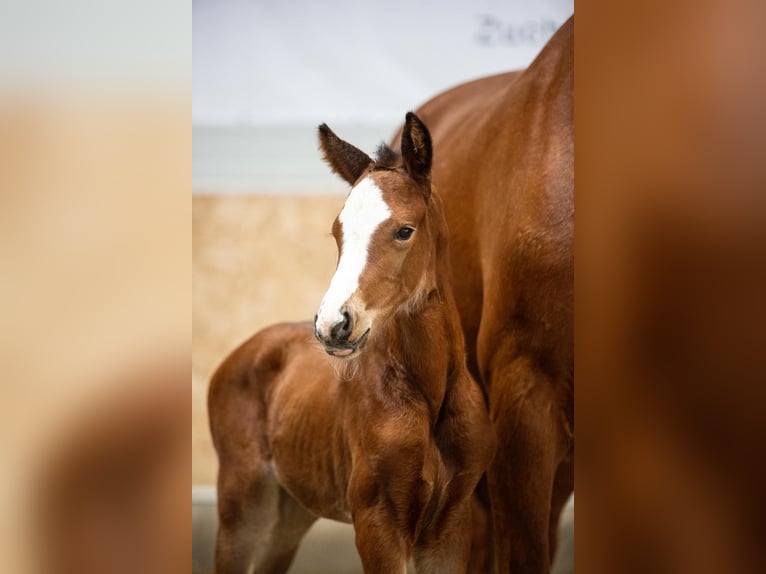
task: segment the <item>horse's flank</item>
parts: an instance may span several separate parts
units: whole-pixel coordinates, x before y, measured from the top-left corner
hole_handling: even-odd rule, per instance
[[[573,141],[573,52],[574,24],[572,19],[562,26],[527,70],[499,75],[464,84],[435,97],[416,111],[429,127],[434,147],[433,184],[442,196],[449,229],[454,292],[464,330],[470,370],[485,388],[498,437],[498,453],[487,474],[493,519],[494,555],[497,571],[546,573],[554,550],[558,515],[573,487],[574,370],[573,351],[574,204]]]

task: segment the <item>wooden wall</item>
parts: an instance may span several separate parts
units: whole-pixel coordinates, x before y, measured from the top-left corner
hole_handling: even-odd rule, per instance
[[[193,195],[193,265],[192,413],[193,484],[211,484],[215,482],[217,465],[209,434],[206,407],[206,397],[209,380],[217,365],[240,343],[264,326],[281,321],[312,320],[334,271],[337,257],[335,243],[329,233],[332,221],[342,207],[345,197],[341,195],[304,196],[289,194],[272,196],[218,195]]]

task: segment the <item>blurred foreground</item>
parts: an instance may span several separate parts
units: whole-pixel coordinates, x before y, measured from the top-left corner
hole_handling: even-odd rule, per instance
[[[0,451],[0,551],[5,572],[85,573],[134,572],[151,573],[188,572],[190,567],[189,511],[190,337],[190,157],[189,98],[172,93],[138,102],[127,98],[10,95],[0,101],[0,262],[0,316],[4,317],[0,340]]]
[[[701,1],[578,6],[575,59],[576,209],[576,377],[578,541],[577,567],[591,574],[619,572],[683,573],[766,572],[766,490],[766,378],[763,363],[766,340],[766,117],[766,38],[760,25],[766,15],[763,1]]]

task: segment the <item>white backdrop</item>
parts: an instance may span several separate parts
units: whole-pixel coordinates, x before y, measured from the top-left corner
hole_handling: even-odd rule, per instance
[[[368,151],[392,134],[406,113],[440,91],[469,79],[527,66],[559,26],[573,13],[573,0],[377,0],[193,0],[193,184],[196,191],[267,193],[345,191],[320,160],[317,152],[315,126],[326,121],[339,135]]]
[[[317,118],[330,122],[390,123],[404,112],[441,90],[471,78],[527,66],[550,36],[573,12],[573,0],[478,0],[474,1],[404,0],[193,0],[193,122],[198,125],[253,124],[316,123]]]

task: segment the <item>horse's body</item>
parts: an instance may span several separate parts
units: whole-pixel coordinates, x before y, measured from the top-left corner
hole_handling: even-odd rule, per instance
[[[484,387],[498,439],[498,451],[488,473],[495,560],[498,572],[547,573],[559,514],[573,488],[573,226],[573,19],[567,21],[529,67],[525,71],[499,75],[464,84],[433,98],[417,111],[431,132],[434,148],[433,183],[442,196],[449,228],[454,290],[464,332],[471,371]]]
[[[451,288],[445,224],[441,202],[430,186],[430,143],[426,128],[411,115],[402,137],[405,167],[379,165],[322,126],[319,139],[331,167],[354,186],[333,229],[341,254],[338,268],[313,324],[278,325],[263,330],[232,353],[214,375],[208,397],[211,428],[220,463],[218,486],[220,522],[216,554],[216,572],[282,572],[287,569],[303,535],[318,516],[354,523],[356,543],[366,572],[403,573],[411,555],[419,572],[465,572],[470,548],[471,496],[494,451],[494,437],[481,390],[466,368],[463,336]],[[329,354],[340,358],[328,358],[311,338],[315,334]]]

